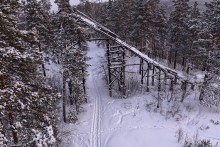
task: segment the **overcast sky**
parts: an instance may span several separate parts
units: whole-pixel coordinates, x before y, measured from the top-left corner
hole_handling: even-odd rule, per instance
[[[55,4],[54,3],[55,0],[50,0],[52,5],[52,11],[56,11],[57,9],[57,5]],[[76,5],[79,4],[79,0],[70,0],[70,4],[72,5]]]

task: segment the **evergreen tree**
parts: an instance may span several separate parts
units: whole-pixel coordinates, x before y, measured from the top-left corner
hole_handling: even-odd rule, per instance
[[[1,122],[0,123],[0,146],[3,147],[7,147],[7,140],[4,133],[3,128],[3,126]]]
[[[193,63],[195,65],[199,65],[201,61],[200,57],[199,59],[198,57],[199,53],[198,55],[198,42],[197,42],[199,38],[199,33],[201,30],[203,26],[202,23],[201,15],[199,10],[198,8],[198,4],[196,1],[193,6],[192,10],[190,14],[190,18],[188,22],[188,26],[190,34],[190,39],[191,43],[190,48],[188,53],[187,51],[187,54],[191,63]]]
[[[57,16],[57,23],[59,24],[58,27],[56,34],[57,42],[57,46],[56,51],[60,54],[61,58],[63,74],[63,110],[64,122],[67,122],[66,115],[66,100],[67,102],[66,89],[67,81],[71,83],[69,88],[75,90],[69,90],[70,94],[70,101],[74,101],[75,109],[76,107],[75,111],[72,111],[73,108],[70,109],[71,113],[70,113],[71,117],[68,118],[75,118],[76,113],[80,112],[79,111],[79,107],[81,103],[86,102],[85,87],[85,79],[87,72],[86,70],[88,65],[86,63],[87,58],[86,55],[87,48],[85,40],[86,36],[85,32],[79,25],[74,18],[71,17],[71,11],[72,13],[71,7],[68,1],[56,1],[58,5],[59,12]],[[80,89],[81,90],[76,90],[76,89]]]
[[[214,0],[209,3],[206,3],[205,5],[207,9],[206,10],[203,14],[202,23],[202,29],[200,29],[199,34],[198,32],[199,38],[195,42],[194,48],[198,51],[198,53],[197,57],[199,58],[201,63],[202,63],[202,67],[206,72],[200,94],[199,99],[203,104],[210,106],[219,106],[219,92],[217,87],[213,86],[214,84],[219,83],[219,81],[216,75],[219,75],[220,71],[220,51],[219,53],[220,48],[219,29],[220,7],[220,1],[218,0]]]
[[[40,143],[37,141],[44,139],[43,144],[53,144],[55,140],[50,129],[50,137],[46,136],[47,132],[44,133],[45,127],[54,127],[54,117],[55,115],[54,110],[55,98],[51,89],[47,87],[44,79],[39,72],[39,68],[42,63],[42,54],[37,47],[38,39],[35,31],[29,31],[21,30],[18,18],[21,11],[20,2],[15,0],[10,1],[1,1],[0,8],[0,20],[1,24],[0,33],[0,69],[1,77],[0,104],[4,104],[0,108],[0,119],[4,127],[2,128],[9,128],[9,130],[4,129],[3,131],[7,137],[8,143],[11,145],[30,146],[30,142],[32,146]],[[43,138],[35,138],[36,132],[40,132]],[[10,139],[13,138],[13,141]]]
[[[185,63],[186,53],[187,53],[189,48],[190,48],[190,36],[189,29],[187,25],[187,23],[189,19],[190,13],[189,14],[190,8],[188,4],[189,0],[174,0],[174,7],[175,7],[174,11],[171,12],[169,20],[169,24],[171,25],[169,30],[170,32],[170,41],[172,45],[171,51],[172,49],[175,53],[174,62],[174,68],[176,68],[177,56],[178,55],[180,55],[182,58],[183,56],[182,65],[186,64]]]

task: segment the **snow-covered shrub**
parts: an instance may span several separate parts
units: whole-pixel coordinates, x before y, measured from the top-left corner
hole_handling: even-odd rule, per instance
[[[201,90],[200,98],[201,104],[202,104],[209,107],[215,106],[219,106],[220,104],[220,78],[216,76],[213,77],[209,79],[205,79],[206,81],[206,83],[205,81]]]
[[[48,147],[53,145],[56,141],[55,137],[54,136],[53,128],[52,126],[48,126],[48,128],[47,126],[43,132],[40,132],[36,130],[32,130],[35,135],[35,137],[33,139],[33,144],[38,147]]]
[[[197,133],[195,137],[193,139],[191,138],[187,138],[186,136],[183,147],[212,147],[212,144],[210,140],[202,139],[204,140],[199,140],[198,133]]]
[[[193,147],[193,146],[192,142],[188,141],[190,140],[185,140],[183,147]]]
[[[76,114],[76,110],[71,109],[69,112],[68,117],[68,122],[71,123],[76,123],[76,122],[78,119]]]
[[[198,147],[212,147],[211,141],[209,140],[204,140],[206,139],[202,140],[195,146]]]
[[[62,81],[59,79],[61,79],[60,76],[55,74],[56,75],[51,76],[53,77],[48,78],[48,84],[52,87],[58,89],[59,92],[61,88],[62,90]]]
[[[136,78],[132,76],[127,78],[126,79],[126,90],[128,91],[127,95],[131,95],[137,93],[139,90],[140,92],[140,82],[138,78],[136,76]]]
[[[168,108],[166,116],[169,117],[169,116],[174,117],[180,113],[180,108],[179,104],[174,102],[174,104],[173,104]]]
[[[184,136],[184,132],[183,132],[182,128],[179,128],[176,133],[177,137],[177,141],[180,142],[182,141]]]

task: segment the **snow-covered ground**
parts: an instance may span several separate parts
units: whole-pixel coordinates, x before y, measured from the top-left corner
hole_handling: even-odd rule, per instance
[[[190,140],[195,141],[199,139],[210,139],[213,145],[220,146],[218,142],[220,142],[220,118],[219,116],[220,112],[219,108],[212,109],[199,105],[198,100],[196,100],[198,93],[194,92],[189,95],[183,103],[164,100],[160,108],[156,108],[156,100],[153,95],[153,92],[149,93],[143,93],[124,99],[111,98],[108,94],[107,86],[103,79],[103,75],[100,71],[102,70],[100,66],[101,62],[100,57],[104,56],[105,49],[96,46],[95,42],[89,42],[89,55],[92,59],[89,61],[90,66],[88,70],[89,72],[89,76],[87,80],[87,89],[89,97],[88,103],[84,104],[79,115],[79,120],[74,124],[67,124],[61,123],[59,126],[60,135],[62,138],[62,147],[147,147],[145,146],[154,147],[182,147],[185,140]]]

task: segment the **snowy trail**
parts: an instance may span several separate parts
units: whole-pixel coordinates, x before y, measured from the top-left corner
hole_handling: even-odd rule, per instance
[[[93,89],[92,89],[89,91],[93,90],[93,92],[89,94],[93,95],[94,101],[93,116],[91,121],[92,121],[91,131],[90,138],[90,146],[92,147],[96,147],[96,146],[98,147],[99,141],[99,131],[98,133],[99,129],[98,130],[99,126],[99,122],[98,124],[100,118],[99,117],[99,97],[97,96],[94,82],[93,78],[92,77],[92,82],[89,83],[92,83]]]
[[[98,77],[97,64],[97,57],[100,53],[101,52],[92,51],[88,52],[91,53],[88,55],[92,58],[89,62],[90,65],[89,70],[88,87],[88,94],[90,98],[93,102],[93,108],[91,128],[90,135],[90,147],[101,147],[101,109],[101,95],[99,91],[101,85],[96,81]]]
[[[101,146],[100,142],[101,142],[100,132],[101,124],[101,112],[100,114],[101,108],[100,110],[101,106],[100,101],[101,98],[99,93],[97,89],[97,84],[94,78],[93,77],[91,83],[93,84],[91,85],[93,88],[90,87],[93,92],[90,93],[90,95],[91,93],[94,99],[94,105],[92,121],[91,132],[90,139],[91,143],[90,141],[90,147],[99,147]]]
[[[187,99],[182,106],[183,109],[172,117],[169,111],[172,105],[165,102],[160,109],[156,109],[156,102],[153,93],[145,93],[124,99],[110,98],[108,94],[108,90],[102,77],[105,76],[101,72],[102,68],[101,65],[104,61],[99,57],[104,57],[105,50],[102,46],[98,46],[93,42],[88,42],[89,49],[88,56],[92,58],[88,62],[89,66],[88,71],[89,75],[86,82],[88,98],[88,103],[84,104],[82,109],[83,111],[79,115],[79,120],[74,124],[64,124],[65,127],[60,127],[62,131],[69,133],[68,137],[64,137],[62,147],[147,147],[145,146],[154,147],[162,147],[166,146],[173,147],[179,147],[183,145],[177,142],[176,132],[181,128],[189,138],[193,137],[198,131],[201,138],[206,138],[211,140],[214,144],[218,143],[220,139],[219,134],[220,129],[219,125],[212,124],[211,119],[215,122],[220,121],[219,117],[220,109],[218,114],[217,112],[210,113],[210,111],[201,109],[196,100],[191,97]],[[188,109],[184,108],[188,106]]]

